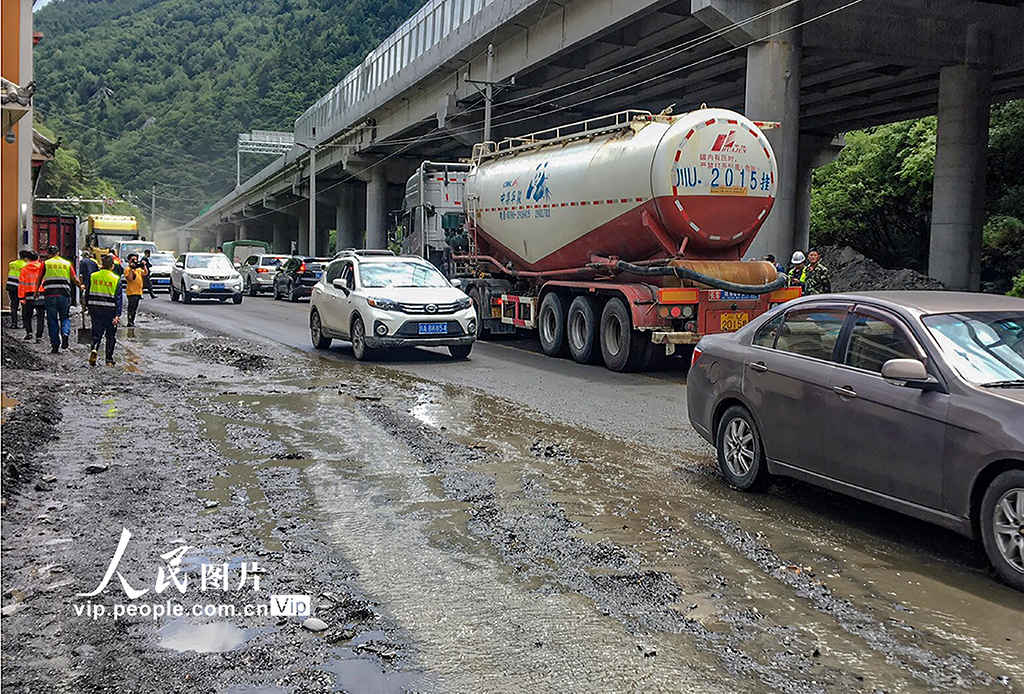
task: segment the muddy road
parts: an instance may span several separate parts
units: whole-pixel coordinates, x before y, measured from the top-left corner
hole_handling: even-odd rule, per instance
[[[686,425],[683,378],[676,372],[624,376],[541,356],[518,344],[478,345],[469,363],[455,363],[430,350],[411,350],[377,365],[356,364],[344,344],[325,355],[309,351],[305,307],[247,298],[241,306],[190,306],[148,301],[134,337],[123,336],[117,368],[88,369],[82,346],[56,357],[4,337],[3,683],[13,691],[211,691],[238,692],[375,691],[581,691],[810,692],[1023,691],[1024,597],[991,579],[980,554],[965,540],[940,529],[799,484],[778,482],[764,495],[742,495],[720,483],[708,450]],[[182,605],[184,617],[79,615],[82,604],[165,603]],[[315,618],[238,614],[273,595],[309,595]],[[234,584],[244,565],[262,580],[258,590],[198,590],[205,567],[226,564]],[[133,534],[117,568],[128,588],[150,592],[131,601],[118,575],[92,597],[118,547],[123,527]],[[184,591],[157,584],[176,557],[193,583]],[[210,603],[234,605],[236,615],[209,617],[192,610]]]

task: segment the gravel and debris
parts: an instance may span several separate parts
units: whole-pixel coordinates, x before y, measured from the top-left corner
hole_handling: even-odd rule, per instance
[[[822,246],[817,249],[822,257],[822,262],[830,269],[832,290],[836,292],[868,291],[873,290],[941,290],[945,288],[941,282],[911,269],[887,269],[848,246]]]
[[[182,345],[180,349],[195,356],[204,361],[234,367],[243,371],[253,371],[266,369],[271,365],[272,359],[268,356],[256,352],[251,349],[242,349],[233,345],[238,342],[219,337],[205,337],[194,339]]]

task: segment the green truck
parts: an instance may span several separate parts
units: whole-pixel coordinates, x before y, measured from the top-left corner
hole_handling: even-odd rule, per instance
[[[271,245],[269,242],[257,240],[238,240],[223,243],[222,248],[224,253],[236,267],[243,263],[245,259],[252,255],[272,254]]]

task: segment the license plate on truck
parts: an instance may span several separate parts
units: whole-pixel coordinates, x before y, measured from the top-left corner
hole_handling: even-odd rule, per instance
[[[420,323],[418,326],[418,334],[422,335],[445,334],[447,331],[447,323]]]
[[[727,312],[720,314],[720,330],[724,332],[730,332],[738,330],[748,323],[750,319],[750,312]]]

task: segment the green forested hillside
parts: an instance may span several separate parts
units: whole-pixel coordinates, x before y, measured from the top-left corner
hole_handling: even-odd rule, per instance
[[[157,184],[159,215],[169,222],[184,221],[234,186],[236,134],[255,128],[291,130],[296,117],[343,76],[422,3],[415,0],[56,0],[35,13],[35,28],[45,36],[35,52],[36,104],[47,124],[97,173],[148,204],[151,185]],[[242,162],[250,174],[270,160],[254,158]]]
[[[909,267],[926,272],[930,229],[937,118],[929,117],[886,125],[846,134],[846,146],[833,163],[814,171],[811,210],[811,241],[819,245],[836,244],[849,245],[889,268]],[[1018,135],[1024,127],[1024,99],[995,105],[991,108],[986,184],[986,216],[982,262],[982,284],[986,290],[1004,292],[1010,288],[1014,276],[1024,270],[1024,140]]]

